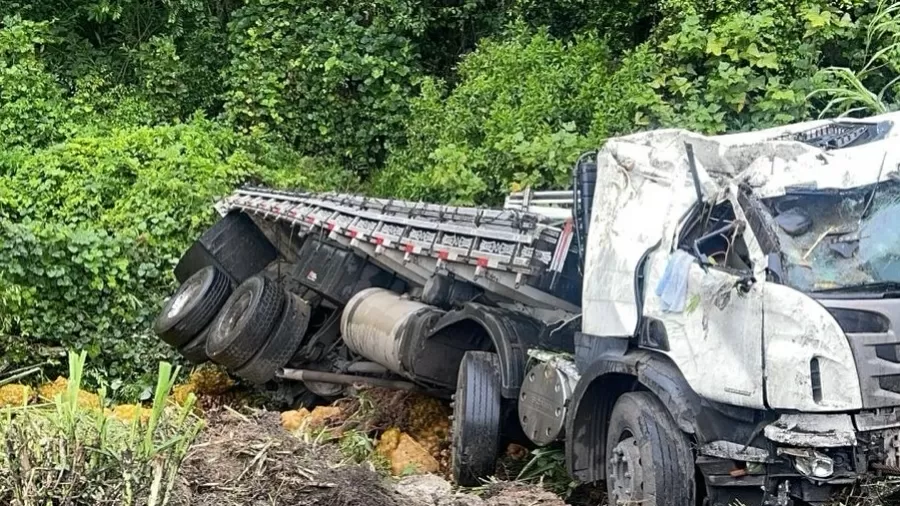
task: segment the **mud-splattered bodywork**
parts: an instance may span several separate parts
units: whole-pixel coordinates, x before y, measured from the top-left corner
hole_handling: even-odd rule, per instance
[[[900,128],[894,128],[900,113],[867,119],[874,127],[875,139],[853,147],[828,150],[785,137],[818,126],[823,122],[804,123],[763,131],[709,138],[681,130],[660,130],[612,140],[598,153],[598,179],[586,258],[583,300],[585,334],[607,337],[626,337],[638,334],[640,322],[650,319],[660,322],[666,334],[666,353],[678,366],[692,388],[705,398],[737,406],[823,412],[858,410],[863,406],[856,361],[847,336],[834,316],[808,292],[817,279],[839,281],[844,271],[855,282],[868,281],[859,260],[846,259],[825,247],[820,236],[842,224],[852,224],[863,236],[855,247],[862,248],[876,228],[894,216],[854,224],[849,209],[832,209],[829,216],[808,216],[814,224],[788,223],[791,237],[776,222],[775,214],[790,205],[776,206],[787,198],[802,199],[804,194],[838,194],[857,189],[856,196],[868,197],[875,182],[886,186],[897,177],[900,160]],[[674,307],[657,294],[673,285],[682,291],[681,302]],[[875,199],[897,203],[893,186]],[[869,254],[900,244],[900,240],[869,247]],[[673,260],[680,249],[696,258],[688,263]],[[690,143],[695,159],[693,170],[685,146]],[[809,271],[803,280],[798,271]]]
[[[856,121],[869,125],[865,138],[837,148],[818,146],[796,135],[830,123],[812,122],[757,132],[711,137],[680,130],[661,130],[610,140],[597,155],[598,177],[585,261],[583,298],[583,339],[627,341],[667,357],[702,404],[735,406],[756,414],[754,446],[725,430],[696,427],[693,433],[700,447],[699,465],[705,474],[721,462],[744,461],[751,471],[764,463],[770,472],[795,472],[820,484],[836,484],[868,472],[871,465],[882,466],[900,462],[890,442],[897,439],[900,420],[900,344],[900,246],[900,112]],[[582,468],[577,455],[570,463],[574,472],[596,478],[594,467]],[[777,492],[785,497],[806,497],[803,487]],[[741,478],[712,476],[728,486],[742,486]],[[740,449],[723,456],[723,448]],[[749,450],[760,458],[743,458]]]

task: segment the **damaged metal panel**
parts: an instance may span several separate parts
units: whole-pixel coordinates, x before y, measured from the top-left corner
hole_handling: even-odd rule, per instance
[[[635,297],[635,272],[640,261],[647,251],[659,245],[658,251],[669,252],[677,222],[696,200],[687,162],[684,156],[684,133],[677,131],[657,131],[641,136],[630,136],[608,142],[598,156],[598,175],[586,255],[582,306],[584,310],[583,330],[586,334],[625,337],[633,335],[638,325],[639,305]],[[700,178],[711,196],[717,192],[716,186],[699,166]]]
[[[699,449],[700,454],[719,458],[739,461],[763,463],[767,462],[770,458],[769,452],[765,449],[732,442],[723,440],[718,440],[702,445]]]
[[[857,444],[856,436],[850,415],[844,414],[783,414],[774,422],[765,427],[764,434],[769,440],[782,444],[801,447],[840,447],[853,446]]]
[[[863,408],[859,380],[853,354],[846,335],[828,311],[815,300],[787,286],[769,283],[765,286],[765,343],[766,391],[769,407],[776,409],[787,409],[813,412],[855,410]]]
[[[735,286],[739,278],[732,274],[712,268],[706,271],[694,262],[689,271],[687,305],[683,312],[666,312],[660,306],[658,296],[648,295],[644,311],[646,315],[662,320],[668,334],[670,350],[666,353],[678,366],[688,383],[699,395],[712,400],[744,407],[763,408],[763,374],[762,333],[763,294],[761,284],[751,286],[747,293],[740,292]]]

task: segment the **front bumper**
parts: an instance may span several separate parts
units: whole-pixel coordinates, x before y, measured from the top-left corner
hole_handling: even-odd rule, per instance
[[[788,505],[798,499],[810,504],[830,504],[833,494],[842,488],[862,480],[870,480],[889,475],[900,475],[900,408],[850,414],[786,414],[763,428],[765,439],[759,439],[756,446],[725,442],[710,443],[701,447],[698,465],[703,473],[712,505],[729,505],[736,498],[745,504]]]
[[[764,428],[765,437],[774,445],[777,453],[791,457],[798,455],[798,448],[828,456],[834,460],[834,478],[854,479],[874,472],[900,474],[900,408],[887,408],[852,414],[785,414]]]

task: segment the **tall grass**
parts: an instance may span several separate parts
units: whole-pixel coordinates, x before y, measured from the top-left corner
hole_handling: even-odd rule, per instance
[[[69,355],[69,376],[66,390],[47,403],[0,410],[0,504],[15,506],[67,505],[72,506],[133,505],[163,506],[171,502],[177,472],[189,448],[203,424],[192,413],[196,399],[191,395],[182,406],[169,405],[167,399],[179,370],[166,363],[160,364],[153,404],[148,417],[135,416],[130,423],[113,418],[103,406],[104,391],[99,392],[100,407],[86,402],[80,389],[86,354]]]
[[[897,107],[896,98],[892,101],[888,98],[900,80],[900,2],[890,3],[886,0],[880,0],[875,14],[866,26],[865,48],[864,57],[865,63],[861,69],[855,70],[845,67],[830,67],[820,71],[820,77],[832,85],[814,91],[807,98],[823,95],[831,98],[820,114],[820,118],[836,111],[841,111],[841,116],[862,112],[878,114],[889,112]],[[867,84],[879,81],[884,82],[884,78],[888,81],[875,91],[871,90]]]

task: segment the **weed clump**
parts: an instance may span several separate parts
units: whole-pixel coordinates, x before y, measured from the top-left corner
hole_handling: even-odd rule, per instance
[[[0,439],[5,443],[0,451],[0,504],[16,506],[41,506],[49,504],[65,504],[71,506],[132,505],[163,506],[170,504],[177,473],[189,447],[202,427],[202,421],[192,416],[194,398],[190,395],[183,407],[167,406],[167,398],[178,372],[166,363],[160,364],[156,389],[151,409],[136,405],[124,405],[102,410],[104,393],[94,394],[80,389],[86,354],[69,356],[69,378],[60,378],[40,388],[37,393],[45,403],[26,404],[28,388],[5,388],[3,392],[18,400],[14,407],[0,408]]]

